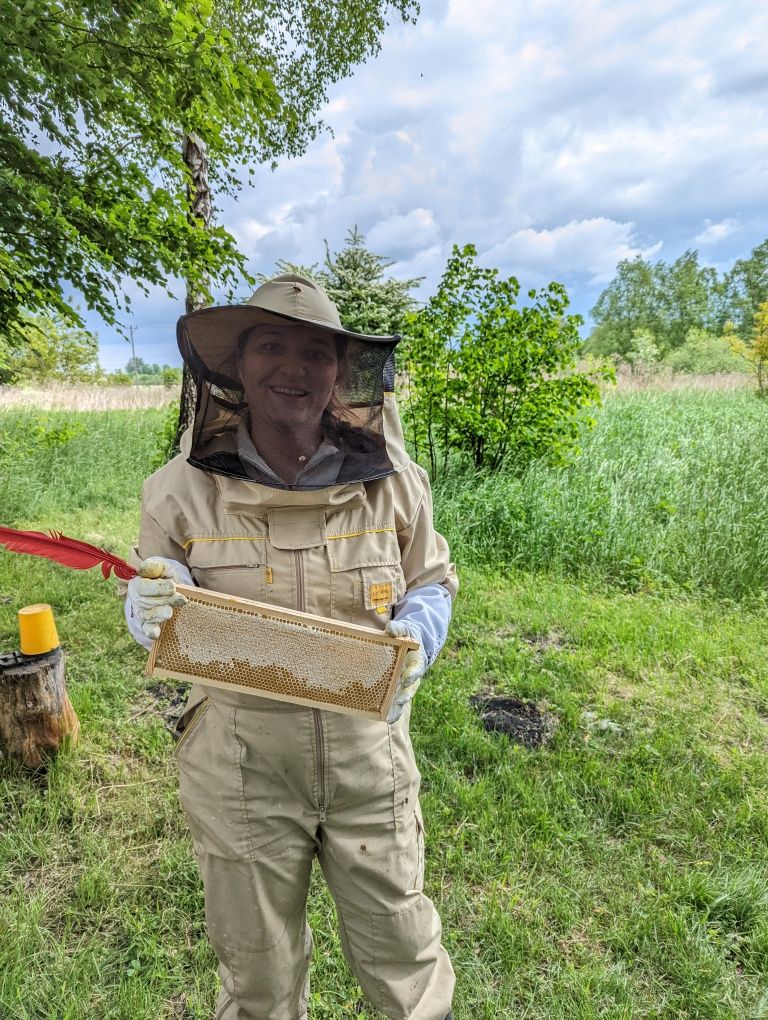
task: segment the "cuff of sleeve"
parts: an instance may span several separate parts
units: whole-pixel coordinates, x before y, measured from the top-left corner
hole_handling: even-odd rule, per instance
[[[395,608],[392,618],[406,624],[420,642],[428,665],[432,664],[437,657],[445,641],[451,616],[451,596],[445,587],[437,582],[409,590]]]

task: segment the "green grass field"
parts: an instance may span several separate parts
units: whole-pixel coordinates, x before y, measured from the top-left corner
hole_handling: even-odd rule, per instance
[[[427,891],[438,904],[458,978],[457,1020],[619,1020],[625,1018],[768,1019],[768,663],[766,655],[768,560],[768,407],[743,393],[625,394],[609,399],[577,462],[563,471],[534,467],[521,479],[448,480],[435,493],[438,523],[451,539],[463,581],[448,646],[418,693],[413,725],[428,833]],[[43,599],[53,604],[67,656],[70,695],[83,725],[80,746],[59,758],[45,780],[25,776],[8,763],[0,767],[0,1019],[5,1020],[210,1020],[216,991],[215,962],[204,938],[201,890],[177,799],[172,746],[160,716],[170,706],[142,675],[144,655],[127,634],[112,583],[35,559],[0,552],[0,652],[16,647],[16,609]],[[139,489],[155,450],[161,411],[72,414],[4,411],[0,416],[0,523],[57,529],[126,552],[137,527]],[[310,901],[314,939],[312,1020],[368,1016],[341,956],[331,902],[318,881]],[[558,721],[551,746],[530,751],[483,730],[467,698],[481,688],[536,701]]]

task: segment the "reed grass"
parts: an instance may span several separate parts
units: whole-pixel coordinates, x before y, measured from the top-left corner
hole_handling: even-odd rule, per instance
[[[436,519],[460,561],[575,576],[632,590],[674,586],[727,598],[761,597],[768,586],[768,404],[747,391],[688,391],[670,392],[649,391],[611,395],[596,415],[596,426],[583,434],[581,453],[567,467],[555,468],[538,462],[518,477],[505,473],[481,476],[458,469],[435,484]]]
[[[108,386],[51,384],[45,387],[0,386],[0,408],[17,408],[47,410],[93,411],[124,410],[138,410],[165,407],[178,398],[178,389],[155,385],[127,386],[112,387]]]
[[[637,591],[672,587],[732,599],[762,597],[768,586],[768,404],[746,390],[694,390],[611,393],[597,412],[595,426],[583,434],[580,454],[565,468],[536,463],[519,477],[507,472],[486,476],[457,468],[434,484],[436,521],[461,565],[488,565],[507,570],[544,571]],[[157,448],[164,415],[161,409],[71,412],[0,408],[0,521],[8,525],[30,517],[44,526],[70,531],[75,523],[87,534],[102,535],[110,515],[122,508],[124,521],[134,520],[136,497]]]
[[[651,372],[633,372],[627,367],[621,367],[616,373],[615,391],[620,393],[641,391],[662,392],[674,392],[694,390],[701,390],[709,392],[735,391],[748,392],[755,389],[755,378],[748,370],[740,372],[702,374],[674,372],[664,370]],[[609,385],[604,387],[605,393],[610,394],[615,388]]]

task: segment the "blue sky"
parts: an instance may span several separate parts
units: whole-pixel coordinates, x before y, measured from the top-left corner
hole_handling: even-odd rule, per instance
[[[424,0],[417,26],[391,25],[378,57],[332,89],[324,117],[334,133],[321,135],[302,158],[282,162],[274,172],[262,166],[237,198],[221,204],[218,218],[236,237],[252,272],[270,272],[279,256],[304,264],[322,260],[324,238],[334,250],[342,245],[347,228],[356,223],[372,249],[395,260],[394,276],[426,276],[420,292],[423,299],[435,290],[453,243],[475,243],[482,262],[519,277],[524,290],[555,279],[566,283],[574,309],[586,316],[620,260],[638,255],[672,260],[688,248],[697,248],[703,260],[723,271],[768,236],[768,57],[768,6],[764,0],[741,0],[737,3],[681,0],[528,0],[526,4],[497,0]],[[163,291],[133,298],[136,353],[149,362],[179,363],[173,326],[183,310],[183,286],[174,302]],[[128,344],[93,315],[87,321],[100,335],[102,364],[109,370],[126,364]]]

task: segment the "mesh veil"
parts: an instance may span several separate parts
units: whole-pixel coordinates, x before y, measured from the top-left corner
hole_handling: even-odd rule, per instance
[[[374,480],[391,474],[396,470],[387,447],[385,394],[394,388],[394,350],[400,337],[364,337],[296,323],[287,317],[244,305],[200,310],[180,319],[177,330],[179,347],[196,385],[196,406],[188,461],[201,469],[291,490],[320,489],[332,484]],[[298,451],[290,441],[295,425],[319,424],[323,437],[319,450]],[[262,438],[259,423],[265,419],[273,425]],[[238,357],[238,342],[245,353],[242,363]]]

